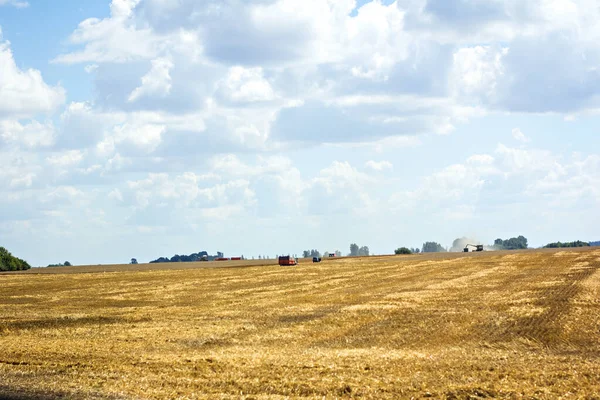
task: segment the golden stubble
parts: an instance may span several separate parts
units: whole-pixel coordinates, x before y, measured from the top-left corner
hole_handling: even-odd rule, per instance
[[[101,273],[103,267],[65,270],[66,274],[0,274],[0,394],[24,393],[31,398],[133,398],[138,399],[191,398],[478,398],[485,397],[524,398],[585,398],[600,393],[598,354],[600,347],[600,252],[594,249],[356,258],[327,260],[320,264],[304,263],[292,268],[273,265],[224,268],[165,267],[112,267]]]

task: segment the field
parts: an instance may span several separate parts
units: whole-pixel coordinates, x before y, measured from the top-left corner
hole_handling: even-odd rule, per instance
[[[317,264],[306,262],[296,267],[223,265],[230,268],[206,268],[206,264],[143,266],[85,267],[0,275],[0,398],[27,399],[66,399],[265,398],[449,398],[453,399],[500,398],[598,398],[600,391],[600,249],[589,248],[572,250],[506,252],[337,259]]]

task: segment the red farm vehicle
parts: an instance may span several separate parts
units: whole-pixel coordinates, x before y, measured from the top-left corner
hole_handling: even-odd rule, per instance
[[[297,262],[295,258],[291,256],[280,256],[278,260],[280,266],[293,266],[297,265]]]

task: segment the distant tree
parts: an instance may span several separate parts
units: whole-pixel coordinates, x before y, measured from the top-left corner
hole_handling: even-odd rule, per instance
[[[515,238],[515,237],[508,239],[504,240],[500,239],[496,239],[494,243],[494,247],[499,250],[511,250],[528,249],[528,239],[521,235]]]
[[[303,253],[303,258],[309,258],[311,254],[310,250],[304,250]]]
[[[410,249],[412,253],[417,254],[418,254],[422,251],[418,248],[412,248]]]
[[[130,264],[138,264],[138,262],[136,258],[132,258],[130,262]]]
[[[0,271],[12,271],[27,270],[32,267],[25,261],[19,258],[14,256],[4,247],[0,247]]]
[[[396,255],[409,255],[413,253],[410,249],[405,247],[400,247],[402,248],[399,248],[394,251]]]
[[[64,263],[50,264],[46,267],[68,267],[73,265],[70,262],[66,261]]]
[[[589,247],[591,243],[585,242],[584,242],[577,240],[579,241],[561,243],[561,242],[550,243],[543,247],[546,248],[564,248],[585,247]]]
[[[150,263],[164,263],[187,262],[195,262],[213,260],[220,256],[211,256],[205,251],[201,251],[197,253],[193,253],[189,255],[179,255],[177,254],[170,258],[166,257],[161,257],[155,260],[150,261]],[[218,254],[224,254],[219,252]]]
[[[600,241],[595,241],[593,242],[589,242],[590,246],[600,246]]]
[[[446,249],[436,242],[427,242],[423,244],[422,251],[424,253],[447,252],[446,251]]]
[[[337,250],[336,250],[334,254],[335,254],[336,257],[341,257],[342,255],[341,251]]]
[[[356,243],[352,243],[350,246],[350,256],[358,256],[359,254],[359,247]]]
[[[358,255],[361,256],[369,256],[370,254],[369,247],[367,246],[362,246],[358,251]]]

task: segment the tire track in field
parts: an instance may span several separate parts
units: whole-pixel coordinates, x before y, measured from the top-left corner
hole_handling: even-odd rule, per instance
[[[269,336],[279,329],[293,329],[295,324],[308,324],[322,326],[320,337],[311,345],[328,347],[341,345],[346,346],[351,339],[361,343],[365,337],[372,341],[371,330],[380,328],[384,329],[391,324],[403,323],[418,318],[415,311],[396,306],[396,310],[364,316],[371,323],[364,324],[353,320],[354,313],[345,311],[350,307],[386,303],[397,304],[398,300],[395,295],[406,293],[410,296],[416,294],[426,301],[432,296],[437,296],[445,289],[437,287],[455,281],[476,280],[478,275],[486,268],[480,262],[474,263],[469,259],[462,259],[449,262],[406,264],[387,266],[373,270],[358,270],[354,267],[351,271],[337,270],[333,278],[344,277],[343,281],[325,290],[316,292],[307,300],[305,291],[288,291],[285,297],[276,298],[275,304],[270,304],[271,298],[263,299],[257,298],[250,294],[244,301],[255,304],[251,309],[252,316],[248,315],[259,331],[232,331],[224,338],[226,342],[243,342],[262,333],[269,332]],[[339,319],[342,312],[348,326],[342,332],[337,328],[331,333],[331,320]],[[332,275],[320,278],[312,284],[321,289],[329,286]],[[287,305],[294,305],[297,309],[283,312]],[[265,307],[265,299],[270,307]]]
[[[386,292],[379,292],[381,300],[397,294],[406,294],[405,300],[418,300],[413,307],[400,307],[388,312],[382,312],[358,323],[349,325],[347,330],[337,332],[336,335],[316,341],[312,346],[323,347],[345,347],[384,346],[418,348],[432,344],[440,344],[452,342],[456,336],[448,333],[460,323],[463,300],[468,298],[472,301],[470,294],[474,287],[478,287],[482,278],[494,273],[501,267],[496,264],[497,260],[484,263],[463,258],[442,267],[433,265],[425,271],[418,273],[404,285],[391,285]]]
[[[510,299],[511,291],[530,289],[535,298],[526,305],[532,309],[543,311],[534,313],[530,315],[514,318],[505,309],[503,314],[508,317],[506,321],[498,325],[488,323],[484,327],[478,326],[478,336],[489,343],[507,342],[519,337],[524,338],[548,347],[555,347],[564,344],[562,321],[569,313],[572,307],[572,301],[582,290],[582,283],[596,272],[600,266],[597,261],[585,262],[580,262],[568,267],[567,273],[559,271],[565,268],[563,260],[551,260],[550,265],[546,266],[539,266],[536,270],[523,273],[504,282],[506,299]],[[542,285],[543,281],[551,278],[554,283],[550,285]]]

